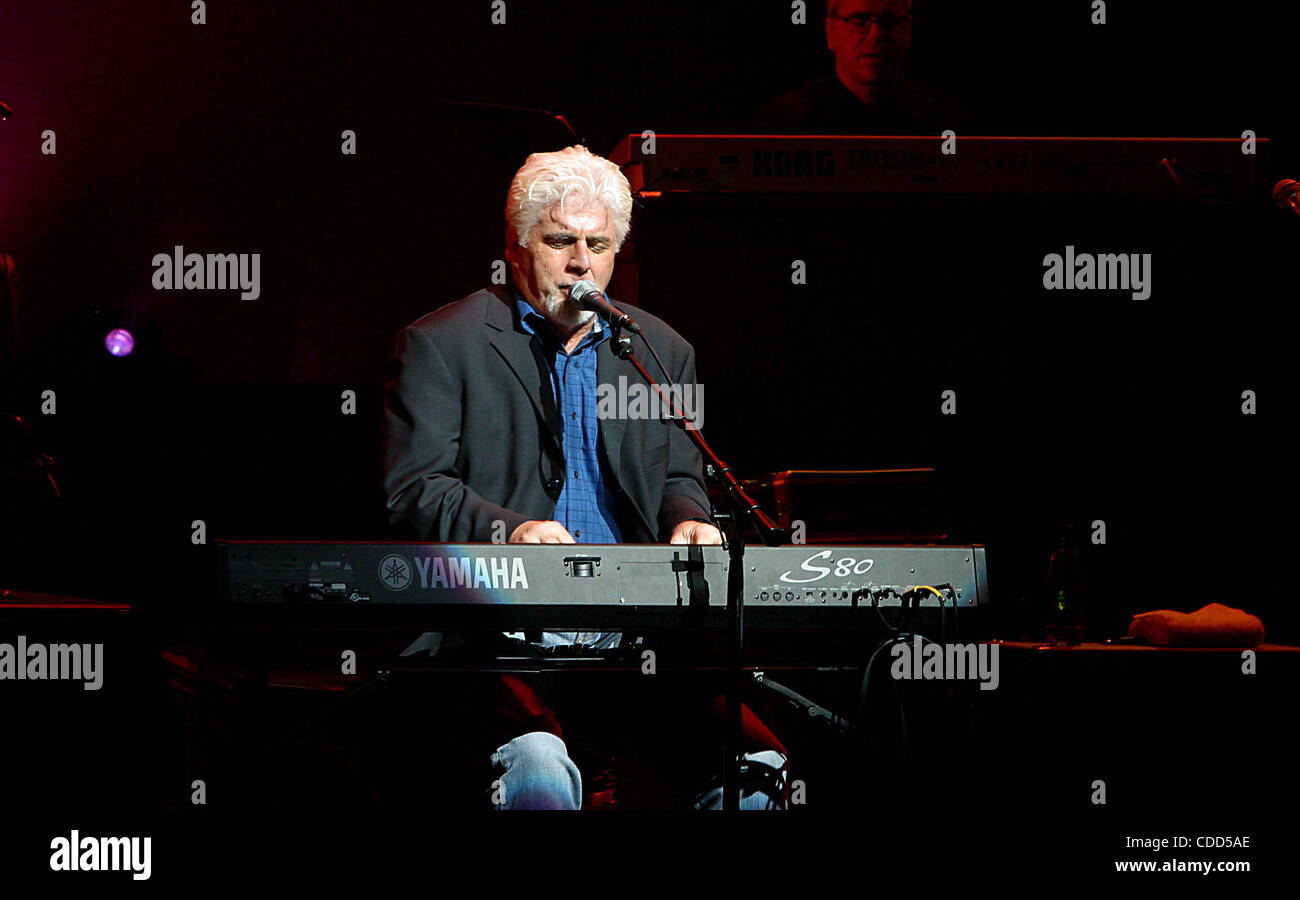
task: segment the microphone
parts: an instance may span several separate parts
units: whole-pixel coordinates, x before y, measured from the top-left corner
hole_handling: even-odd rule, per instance
[[[1277,183],[1273,189],[1272,198],[1278,207],[1284,209],[1290,209],[1300,216],[1300,183],[1293,179],[1283,179]]]
[[[624,328],[633,333],[641,334],[641,328],[628,316],[611,305],[600,290],[592,281],[581,280],[574,283],[569,290],[569,299],[581,308],[593,311],[607,319],[615,326]]]

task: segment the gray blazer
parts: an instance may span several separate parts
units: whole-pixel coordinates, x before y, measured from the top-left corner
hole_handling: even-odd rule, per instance
[[[390,525],[405,527],[416,539],[443,542],[491,542],[494,520],[503,520],[505,537],[526,520],[551,520],[565,475],[560,426],[541,343],[520,326],[512,285],[484,289],[422,317],[399,333],[385,391],[383,480]],[[666,542],[680,521],[711,519],[700,454],[678,426],[656,419],[602,418],[599,423],[602,453],[613,478],[618,523],[625,541],[632,543]],[[677,383],[695,383],[694,348],[662,320],[635,307],[620,304],[640,324]],[[607,343],[598,348],[597,382],[617,387],[621,375],[629,386],[642,380],[630,363],[615,356]],[[637,337],[632,347],[648,371],[657,375],[657,366]]]

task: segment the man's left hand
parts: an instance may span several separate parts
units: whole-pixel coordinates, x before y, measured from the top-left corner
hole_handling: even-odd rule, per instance
[[[718,528],[711,524],[697,521],[682,521],[674,530],[670,538],[670,544],[703,544],[718,545],[722,543],[722,537]]]

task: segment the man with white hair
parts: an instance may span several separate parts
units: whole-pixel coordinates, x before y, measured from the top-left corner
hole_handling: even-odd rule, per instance
[[[593,281],[603,292],[612,278],[615,255],[629,231],[632,200],[628,181],[614,164],[577,145],[558,152],[531,154],[510,185],[506,210],[506,243],[512,283],[482,290],[422,317],[401,332],[385,396],[384,481],[390,520],[428,541],[487,542],[503,535],[512,543],[636,543],[719,544],[722,538],[711,519],[700,454],[679,427],[657,418],[600,418],[596,412],[597,386],[640,381],[632,365],[601,346],[611,337],[608,325],[570,300],[569,289],[579,280]],[[505,808],[578,808],[582,801],[581,775],[568,754],[563,732],[540,680],[501,675],[495,682],[493,734],[501,741],[491,759],[504,789]],[[694,349],[672,328],[648,312],[624,305],[659,353],[673,381],[683,385],[695,384]],[[620,634],[569,632],[537,636],[509,635],[517,651],[545,654],[556,648],[605,650],[619,646]],[[750,714],[746,719],[752,771],[782,772],[786,760],[777,740]],[[772,796],[754,791],[754,804],[768,804]]]

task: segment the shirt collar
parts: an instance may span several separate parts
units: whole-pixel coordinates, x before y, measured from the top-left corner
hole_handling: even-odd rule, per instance
[[[544,328],[544,334],[555,340],[554,332],[548,320],[538,313],[528,301],[524,299],[517,290],[514,295],[521,325],[529,333],[542,338],[537,329],[539,324]],[[587,346],[597,345],[608,339],[610,335],[599,315],[596,314],[594,327],[590,333],[584,337],[577,349],[580,350]]]

